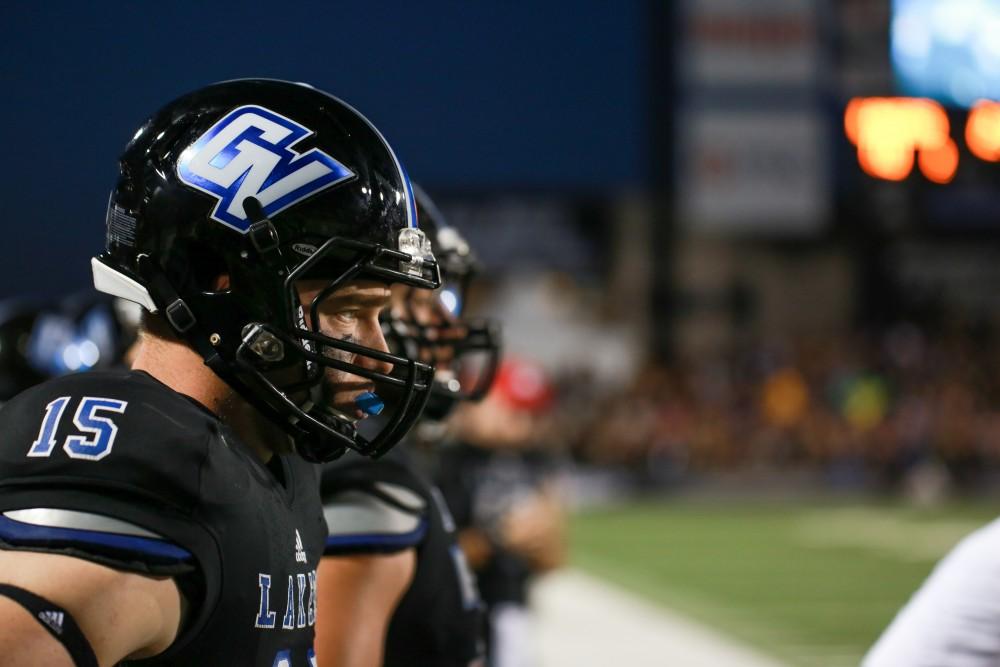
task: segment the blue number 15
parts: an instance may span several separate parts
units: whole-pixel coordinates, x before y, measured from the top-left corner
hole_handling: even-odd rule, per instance
[[[85,396],[81,399],[73,418],[73,423],[82,435],[69,435],[64,440],[63,449],[71,458],[91,460],[99,460],[110,454],[118,429],[112,418],[97,414],[101,412],[124,413],[128,402],[115,399]],[[28,452],[27,457],[49,457],[57,444],[55,436],[60,422],[71,397],[65,396],[55,399],[47,405],[39,433]]]

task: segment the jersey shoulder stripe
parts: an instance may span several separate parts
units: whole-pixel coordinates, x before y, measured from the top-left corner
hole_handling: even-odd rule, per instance
[[[64,548],[72,548],[106,553],[110,557],[125,559],[138,558],[151,564],[164,565],[175,565],[194,562],[190,552],[153,533],[134,525],[100,516],[81,512],[63,512],[46,508],[6,511],[0,515],[0,541],[13,548],[41,548],[47,551],[57,551]],[[104,528],[100,528],[102,519],[108,522]],[[74,520],[80,520],[75,527]]]
[[[329,496],[324,501],[324,515],[327,525],[326,553],[400,550],[419,544],[423,539],[427,530],[426,504],[415,494],[395,485],[380,483],[376,487],[348,489]],[[404,493],[409,505],[398,502]]]
[[[424,539],[427,532],[427,520],[422,518],[411,532],[395,534],[375,533],[360,533],[340,535],[331,535],[327,537],[324,555],[334,555],[352,553],[391,553],[418,546]]]

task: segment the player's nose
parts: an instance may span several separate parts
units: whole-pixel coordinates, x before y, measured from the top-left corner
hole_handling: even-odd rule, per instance
[[[370,348],[379,352],[388,353],[389,349],[387,342],[384,336],[380,325],[377,322],[376,325],[368,328],[369,332],[362,344]],[[386,374],[390,374],[393,368],[393,363],[375,357],[365,356],[358,360],[358,363],[368,369],[379,373]]]

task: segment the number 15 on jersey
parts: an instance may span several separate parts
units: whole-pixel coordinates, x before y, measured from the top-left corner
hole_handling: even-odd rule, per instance
[[[110,413],[124,414],[127,405],[127,401],[98,397],[85,396],[80,399],[73,417],[73,423],[81,434],[67,435],[63,443],[63,449],[70,458],[90,460],[101,460],[111,452],[118,429],[112,418],[101,414]],[[27,457],[49,457],[58,443],[55,436],[67,407],[72,400],[68,395],[55,399],[47,405],[38,436],[27,453]]]

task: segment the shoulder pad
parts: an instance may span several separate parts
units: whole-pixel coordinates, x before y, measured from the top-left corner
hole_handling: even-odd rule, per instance
[[[51,508],[32,508],[0,512],[0,541],[13,548],[53,551],[79,550],[99,557],[108,562],[139,560],[147,564],[150,570],[162,572],[184,572],[193,564],[194,558],[189,551],[177,546],[162,536],[132,523],[95,513]]]
[[[218,432],[218,424],[214,417],[187,399],[143,374],[127,372],[85,373],[55,379],[20,395],[0,409],[0,430],[5,434],[0,446],[0,487],[46,484],[129,487],[183,510],[194,506],[198,499],[198,473],[205,459],[208,443]]]
[[[192,402],[144,374],[123,371],[69,375],[47,382],[17,396],[0,411],[0,512],[0,548],[53,552],[80,557],[121,569],[158,574],[182,573],[215,557],[211,539],[197,511],[202,504],[200,486],[210,442],[218,433],[218,421]]]
[[[347,489],[324,498],[324,515],[328,528],[326,554],[366,551],[375,552],[397,551],[417,545],[423,540],[427,527],[427,503],[413,491],[397,485],[378,481],[368,489],[360,488]]]

